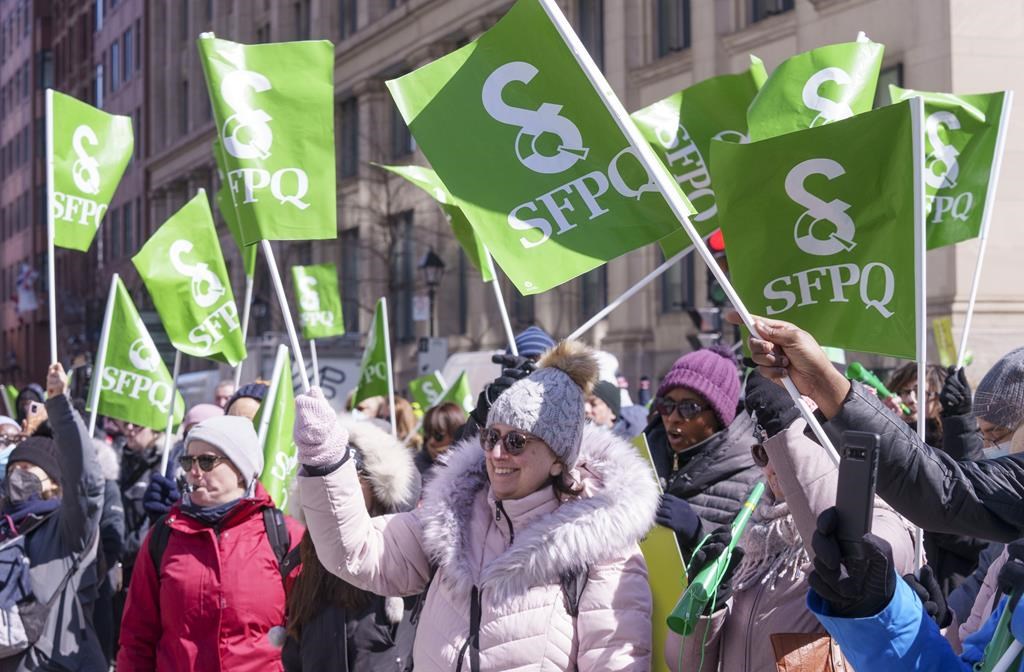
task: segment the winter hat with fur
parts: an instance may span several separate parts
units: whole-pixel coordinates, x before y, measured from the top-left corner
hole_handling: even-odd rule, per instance
[[[574,468],[579,454],[585,420],[584,405],[586,397],[591,391],[598,378],[598,363],[591,349],[580,342],[567,340],[561,342],[542,356],[536,371],[515,383],[495,400],[488,415],[488,424],[503,423],[541,438],[568,469]]]

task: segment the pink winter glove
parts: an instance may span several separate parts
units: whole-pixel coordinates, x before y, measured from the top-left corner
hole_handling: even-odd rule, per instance
[[[320,387],[312,387],[308,393],[296,397],[296,411],[293,435],[299,463],[311,467],[328,467],[342,461],[348,450],[348,431],[338,424],[336,413],[325,399]]]

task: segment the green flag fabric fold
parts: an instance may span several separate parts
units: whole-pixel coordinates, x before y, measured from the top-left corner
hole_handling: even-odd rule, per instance
[[[103,369],[98,376],[94,376],[93,384],[100,383],[98,414],[142,426],[164,431],[171,407],[173,384],[172,377],[122,282],[118,277],[113,287],[114,301],[110,324],[103,326],[109,333]],[[184,400],[180,394],[173,394],[173,425],[179,424],[184,414]]]
[[[418,145],[495,260],[523,295],[542,293],[630,251],[672,234],[681,227],[654,179],[640,159],[640,148],[631,144],[599,92],[538,0],[518,0],[492,28],[470,44],[387,84]]]
[[[292,366],[287,346],[281,346],[278,351],[270,389],[253,421],[257,429],[264,457],[264,469],[260,476],[260,481],[279,509],[286,509],[288,502],[288,490],[297,470],[298,465],[293,435],[295,412],[295,403],[291,372]]]
[[[49,100],[50,116],[47,122],[52,132],[52,143],[47,144],[48,160],[52,162],[52,191],[49,205],[54,224],[54,245],[85,252],[89,249],[133,152],[134,140],[130,117],[109,114],[70,96],[49,89],[45,92]]]
[[[829,45],[798,54],[787,59],[772,72],[752,102],[747,112],[749,136],[751,142],[827,124],[869,111],[872,107],[883,56],[884,47],[865,38],[854,42]]]
[[[911,102],[886,107],[817,128],[744,145],[716,141],[712,149],[712,172],[733,285],[751,313],[793,321],[814,335],[823,345],[912,359],[915,355],[915,199],[913,130]]]
[[[920,96],[925,102],[925,164],[924,173],[927,211],[927,248],[932,249],[978,237],[985,216],[988,189],[994,186],[992,173],[996,156],[998,136],[1007,92],[967,95],[914,91],[890,85],[889,90],[893,103]]]
[[[206,193],[201,188],[196,196],[165,222],[132,259],[150,294],[169,338],[174,346],[184,354],[211,359],[234,367],[246,357],[237,307],[235,302]]]
[[[243,265],[245,275],[250,278],[254,276],[257,253],[257,244],[246,246],[242,244],[241,232],[235,207],[228,186],[221,145],[219,139],[215,137],[213,144],[213,151],[218,172],[220,184],[215,197],[217,207],[224,219],[230,233],[239,250]]]
[[[326,263],[317,265],[296,266],[292,268],[293,283],[295,288],[303,337],[307,339],[327,338],[345,334],[341,300],[339,295],[337,269],[333,264]]]
[[[204,33],[197,42],[221,146],[224,172],[237,215],[241,244],[247,246],[262,240],[332,239],[336,237],[336,200],[334,137],[334,85],[333,81],[334,47],[328,40],[248,45],[217,39],[212,33]]]
[[[376,304],[373,321],[368,334],[360,369],[360,377],[352,401],[353,406],[365,399],[376,396],[388,396],[392,378],[390,364],[387,323],[386,301],[381,297]]]
[[[435,405],[451,402],[456,404],[462,408],[467,414],[476,408],[468,378],[464,370],[440,399],[438,399]]]

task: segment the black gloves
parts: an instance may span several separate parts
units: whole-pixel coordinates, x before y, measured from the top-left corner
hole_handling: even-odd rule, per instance
[[[1006,545],[1006,550],[1008,558],[1006,562],[1000,570],[997,579],[1000,591],[1011,596],[1007,609],[1013,611],[1024,592],[1024,540],[1018,540]]]
[[[655,518],[657,523],[672,530],[676,533],[679,544],[684,555],[690,554],[702,535],[702,522],[687,501],[670,494],[663,494]]]
[[[471,414],[478,427],[485,427],[487,423],[487,417],[491,406],[498,397],[502,393],[518,380],[527,376],[536,369],[534,362],[529,358],[510,355],[501,355],[497,354],[492,356],[492,362],[502,366],[502,374],[483,389],[479,396],[477,405]]]
[[[173,480],[169,479],[158,473],[154,473],[146,490],[143,497],[143,508],[152,522],[168,512],[173,505],[179,500],[181,496],[176,484]]]
[[[919,598],[927,615],[933,619],[940,628],[945,628],[951,623],[953,614],[948,605],[946,599],[930,565],[926,565],[920,569],[920,578],[911,573],[903,576],[903,580],[912,588]]]
[[[726,549],[731,541],[731,529],[727,526],[722,526],[711,533],[705,543],[693,554],[688,569],[688,581],[692,583],[705,567],[719,558]],[[705,614],[711,613],[713,604],[715,610],[723,608],[726,602],[733,594],[732,579],[734,573],[744,556],[743,548],[737,546],[733,551],[727,568],[719,585],[713,600],[709,601],[705,609]]]
[[[748,377],[745,390],[745,407],[747,411],[755,415],[757,425],[763,432],[762,440],[769,438],[786,429],[801,413],[785,389],[766,378],[755,370]]]
[[[895,591],[897,578],[895,573],[891,547],[886,541],[870,533],[850,546],[841,547],[837,534],[839,518],[834,506],[820,514],[817,523],[817,530],[812,537],[812,547],[815,553],[814,570],[808,578],[811,588],[829,604],[833,615],[845,618],[861,618],[875,615],[882,611],[891,601]],[[846,568],[846,577],[841,575],[841,565]]]
[[[939,395],[939,399],[941,406],[941,416],[946,417],[962,416],[970,414],[972,410],[972,394],[971,389],[967,382],[964,368],[957,369],[954,365],[948,368],[948,375]]]

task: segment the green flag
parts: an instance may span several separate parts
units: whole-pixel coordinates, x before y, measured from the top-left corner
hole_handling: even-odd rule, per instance
[[[414,379],[409,382],[409,391],[413,401],[418,404],[421,409],[425,410],[435,405],[442,396],[445,389],[445,384],[440,372],[434,371],[433,373]]]
[[[750,312],[792,321],[813,334],[822,345],[912,359],[915,355],[915,243],[914,134],[910,102],[880,109],[821,127],[745,145],[717,142],[712,147],[712,171],[733,284]]]
[[[100,376],[94,376],[93,384],[101,383],[97,414],[164,431],[171,406],[173,380],[120,278],[113,283],[112,308],[110,322],[103,327],[109,333],[103,368]],[[180,394],[174,394],[173,425],[179,424],[184,414],[184,400]]]
[[[454,403],[461,407],[467,414],[475,409],[475,404],[467,375],[464,370],[459,376],[454,383],[441,398],[437,401],[435,405],[439,405],[448,402]]]
[[[281,345],[278,350],[270,389],[253,421],[256,426],[264,457],[264,468],[259,479],[278,508],[285,509],[288,503],[288,489],[297,469],[296,449],[293,440],[295,404],[291,372],[292,366],[287,346]]]
[[[364,399],[376,396],[388,396],[392,378],[386,304],[385,299],[381,298],[376,304],[373,321],[368,334],[360,369],[360,376],[352,401],[353,407]]]
[[[336,196],[334,142],[333,44],[325,40],[284,43],[245,45],[215,38],[212,33],[203,33],[197,42],[223,155],[226,178],[238,218],[241,244],[250,245],[261,240],[331,239],[336,237]]]
[[[237,308],[231,288],[218,237],[205,191],[200,189],[196,196],[165,222],[132,259],[150,294],[169,338],[174,346],[184,354],[206,358],[234,366],[246,358]]]
[[[486,248],[480,241],[462,210],[432,169],[416,165],[402,166],[393,166],[378,164],[382,168],[402,177],[431,195],[439,204],[453,230],[455,236],[472,265],[480,271],[483,282],[489,282],[494,279],[493,267]]]
[[[538,0],[518,0],[492,28],[470,44],[387,84],[416,141],[496,261],[523,295],[542,293],[626,253],[677,231],[680,225],[656,183],[639,159],[641,149],[632,145]],[[611,101],[615,95],[607,89],[601,92]]]
[[[345,331],[338,285],[337,270],[333,264],[327,263],[318,265],[296,266],[292,268],[293,280],[299,306],[299,314],[303,337],[307,339],[325,338],[343,335]]]
[[[774,70],[752,102],[747,112],[749,137],[752,142],[841,120],[871,110],[874,99],[884,50],[883,45],[865,39],[854,42],[829,45],[798,54],[787,59]]]
[[[632,114],[632,119],[676,180],[698,213],[691,219],[698,232],[704,236],[718,228],[715,195],[708,168],[711,142],[715,139],[743,143],[748,142],[746,110],[767,76],[761,60],[753,60],[749,69],[742,73],[714,77],[689,87]],[[668,258],[692,244],[685,232],[679,230],[659,242]]]
[[[46,142],[48,164],[50,168],[50,207],[54,225],[54,245],[81,251],[88,250],[133,152],[134,142],[130,117],[109,114],[67,95],[48,89],[46,94],[49,111],[47,122],[53,142]]]
[[[254,275],[256,262],[257,250],[257,244],[246,246],[242,244],[240,227],[232,198],[228,188],[221,145],[219,139],[215,137],[213,141],[213,151],[220,180],[220,185],[216,194],[216,205],[225,221],[231,235],[239,249],[242,260],[245,275],[250,278]]]
[[[925,105],[924,131],[926,156],[924,174],[927,212],[927,248],[933,249],[977,237],[985,217],[985,210],[990,204],[986,197],[990,186],[994,187],[994,169],[1000,127],[1006,96],[1005,92],[969,95],[925,92],[903,89],[890,85],[890,97],[894,103],[916,96],[923,98]]]
[[[8,384],[0,386],[0,392],[3,396],[3,400],[6,414],[12,419],[17,418],[17,412],[16,401],[18,394],[18,389],[13,385]]]

